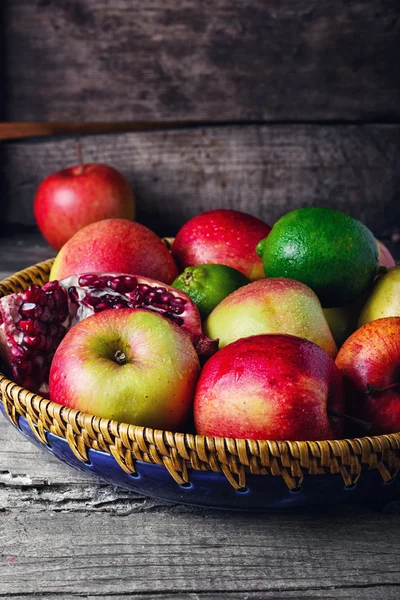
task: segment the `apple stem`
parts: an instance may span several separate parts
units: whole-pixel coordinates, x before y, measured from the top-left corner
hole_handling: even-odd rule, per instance
[[[366,392],[364,392],[368,395],[372,395],[380,393],[400,386],[400,382],[395,382],[382,387],[376,387],[369,384],[366,385]]]
[[[78,162],[80,169],[79,174],[82,174],[83,172],[83,163],[82,146],[80,140],[78,140],[76,144],[76,146]]]
[[[122,365],[126,364],[127,362],[127,358],[126,354],[122,351],[121,350],[117,350],[115,353],[114,357],[117,364]]]
[[[364,420],[353,417],[352,416],[337,412],[338,411],[329,410],[328,412],[328,416],[330,417],[334,417],[341,418],[360,427],[365,433],[369,433],[372,427],[372,423]]]

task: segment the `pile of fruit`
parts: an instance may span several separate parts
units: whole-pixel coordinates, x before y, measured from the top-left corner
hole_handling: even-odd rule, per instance
[[[400,271],[389,252],[361,222],[341,212],[323,207],[300,208],[285,215],[271,227],[254,216],[233,210],[212,210],[195,216],[180,229],[171,247],[145,226],[131,220],[134,214],[134,198],[125,181],[107,171],[81,165],[63,173],[64,184],[75,189],[59,194],[60,173],[41,185],[35,203],[35,213],[44,235],[59,250],[47,283],[0,299],[0,352],[6,373],[17,383],[58,403],[104,418],[165,430],[195,431],[199,434],[249,439],[306,440],[338,439],[346,435],[380,434],[400,431]],[[85,214],[83,219],[72,201],[79,183],[97,199],[111,187],[113,197],[102,214],[97,205],[94,218]],[[76,217],[63,239],[58,233],[58,225],[68,211]],[[93,198],[83,203],[87,214]]]

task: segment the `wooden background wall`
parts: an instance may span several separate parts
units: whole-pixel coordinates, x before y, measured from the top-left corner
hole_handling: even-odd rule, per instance
[[[388,237],[400,227],[400,4],[398,0],[269,0],[231,1],[161,0],[3,0],[0,6],[0,73],[3,83],[0,89],[0,115],[4,121],[54,122],[49,132],[67,135],[2,142],[0,149],[0,187],[3,224],[33,225],[32,200],[37,185],[46,174],[75,162],[75,139],[81,132],[85,160],[107,161],[124,171],[137,193],[140,219],[162,233],[173,233],[184,220],[198,212],[218,205],[250,211],[272,222],[290,208],[317,203],[342,208],[363,219],[380,237]],[[28,131],[32,136],[43,131],[34,127]],[[129,132],[92,133],[109,129]]]

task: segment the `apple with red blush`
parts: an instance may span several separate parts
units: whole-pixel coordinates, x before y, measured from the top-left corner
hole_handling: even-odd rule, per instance
[[[140,426],[171,430],[177,430],[184,427],[192,412],[192,403],[196,384],[200,370],[199,360],[189,336],[176,325],[164,317],[145,309],[113,309],[95,314],[79,322],[69,330],[56,350],[51,366],[49,380],[50,398],[57,403],[100,417]]]
[[[135,201],[133,193],[127,180],[117,169],[105,164],[91,163],[93,164],[82,164],[61,170],[48,176],[41,182],[34,198],[34,215],[39,229],[46,240],[55,250],[59,250],[76,232],[91,223],[105,219],[116,218],[134,219],[135,215]]]
[[[60,280],[73,275],[93,272],[102,273],[121,273],[145,276],[170,285],[178,275],[177,267],[169,251],[164,243],[153,231],[141,224],[125,219],[107,219],[88,225],[80,230],[62,247],[55,260],[50,273],[50,280]]]
[[[376,435],[380,434],[400,432],[400,316],[382,318],[369,322],[358,329],[345,341],[336,358],[336,363],[342,374],[345,388],[347,408],[348,413],[354,417],[365,420],[371,424],[371,434]]]
[[[240,211],[225,209],[215,209],[197,215],[186,222],[177,234],[172,246],[172,254],[182,271],[187,267],[205,264],[221,264],[234,268],[242,273],[252,281],[265,277],[263,264],[255,249],[257,244],[269,234],[271,227],[261,220],[249,214]]]
[[[341,375],[332,358],[322,349],[312,342],[295,336],[283,334],[268,334],[242,338],[226,346],[210,358],[203,368],[197,385],[194,403],[194,418],[197,434],[236,438],[282,440],[322,440],[341,438],[343,431],[344,419],[338,416],[344,413],[343,391]]]

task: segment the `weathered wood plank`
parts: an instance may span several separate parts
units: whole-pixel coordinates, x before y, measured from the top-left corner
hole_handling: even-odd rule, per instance
[[[103,484],[71,469],[34,446],[0,416],[0,571],[1,581],[0,598],[16,597],[26,600],[34,596],[52,600],[56,598],[139,598],[158,597],[184,600],[222,598],[233,600],[260,600],[264,598],[294,598],[365,599],[397,599],[400,591],[399,554],[400,515],[398,504],[383,514],[363,508],[331,509],[325,513],[271,514],[260,515],[228,513],[181,506],[150,499]]]
[[[328,3],[305,0],[253,0],[244,3],[227,0],[176,0],[172,2],[128,0],[3,0],[5,63],[5,119],[14,121],[191,119],[207,121],[236,120],[273,120],[398,119],[400,114],[400,77],[398,68],[400,33],[399,21],[400,7],[397,0],[332,0]]]
[[[172,235],[190,217],[204,210],[217,207],[233,208],[250,212],[272,223],[285,212],[304,205],[326,205],[347,211],[361,219],[379,236],[389,238],[400,225],[400,125],[335,126],[303,125],[275,126],[218,127],[89,136],[81,138],[84,160],[110,163],[120,169],[128,178],[137,196],[138,220],[152,227],[160,234]],[[52,172],[76,162],[76,138],[68,138],[32,141],[5,142],[0,145],[0,183],[2,187],[3,222],[34,224],[32,207],[35,190],[43,178]]]

